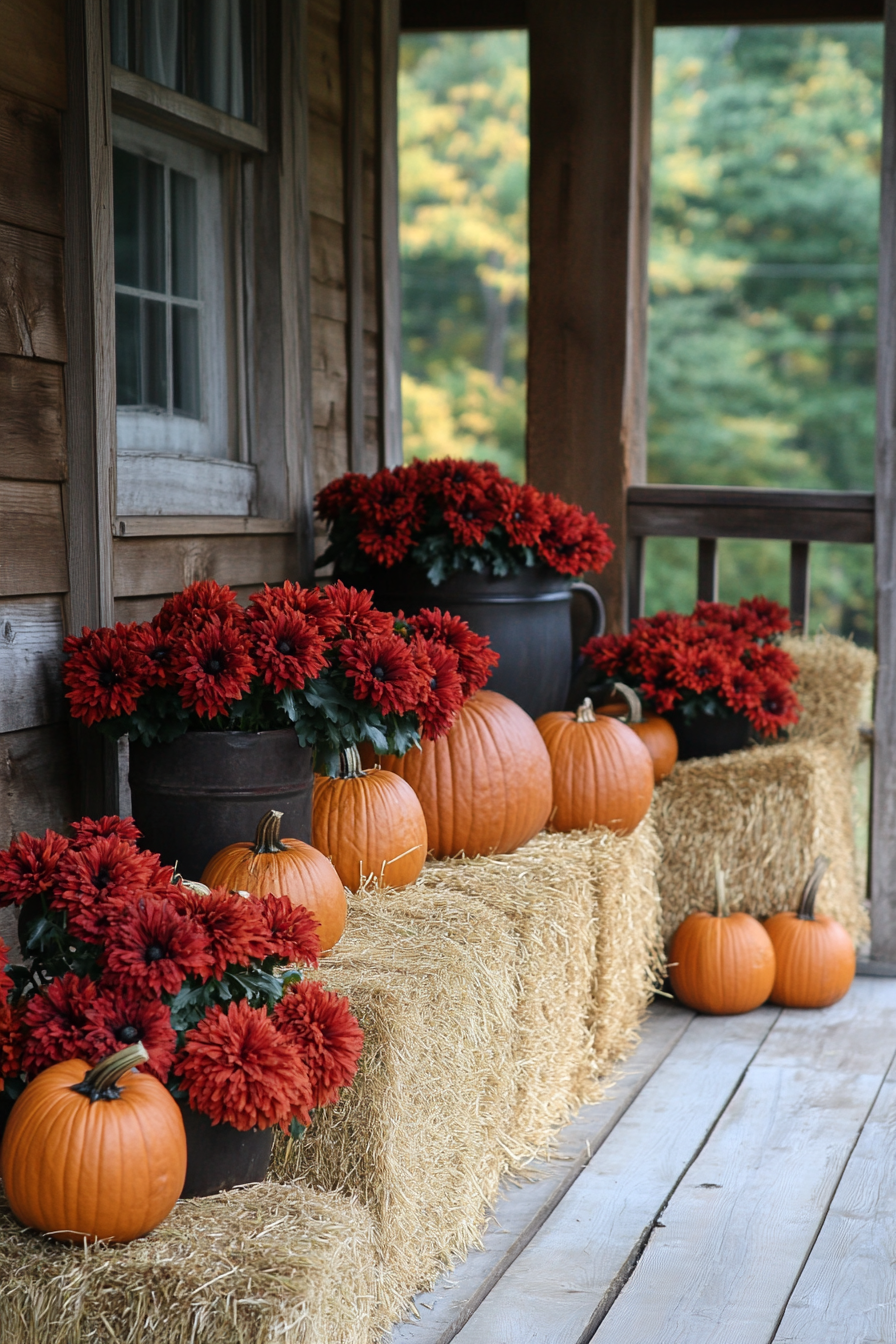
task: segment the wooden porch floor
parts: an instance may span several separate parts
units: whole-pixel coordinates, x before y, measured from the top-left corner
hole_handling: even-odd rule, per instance
[[[394,1327],[392,1344],[664,1344],[894,1344],[896,1336],[896,979],[859,978],[843,1002],[817,1013],[764,1008],[743,1017],[709,1019],[662,1001],[651,1011],[640,1046],[603,1102],[585,1109],[563,1133],[556,1157],[541,1165],[539,1181],[505,1186],[484,1246],[415,1303],[421,1318]]]

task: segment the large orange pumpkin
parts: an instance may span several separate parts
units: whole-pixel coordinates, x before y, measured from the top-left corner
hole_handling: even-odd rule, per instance
[[[704,1013],[720,1015],[737,1014],[753,1010],[768,999],[775,977],[775,950],[765,929],[756,919],[744,912],[726,913],[724,874],[716,867],[717,910],[715,915],[702,911],[693,913],[684,920],[673,936],[668,956],[669,978],[676,997],[688,1006]]]
[[[313,801],[312,836],[315,848],[330,859],[344,885],[354,892],[371,875],[381,884],[392,887],[402,887],[414,881],[422,870],[427,850],[426,819],[413,789],[391,772],[377,768],[367,771],[362,768],[357,748],[351,747],[342,753],[341,777],[315,776]]]
[[[31,1080],[13,1106],[0,1149],[0,1170],[12,1211],[19,1222],[63,1241],[129,1241],[148,1233],[168,1215],[183,1190],[186,1168],[186,1138],[180,1111],[169,1091],[151,1074],[134,1072],[134,1066],[149,1058],[140,1043],[117,1052],[91,1069],[84,1061],[72,1060],[51,1066]]]
[[[238,842],[221,849],[206,866],[201,879],[209,886],[223,886],[261,896],[269,894],[288,896],[294,906],[303,905],[319,921],[321,948],[324,953],[333,948],[344,932],[347,916],[347,904],[344,886],[333,864],[318,850],[300,840],[280,837],[281,812],[271,810],[259,821],[254,842]]]
[[[383,757],[382,765],[409,783],[420,800],[425,816],[430,851],[440,858],[462,853],[469,855],[510,853],[532,838],[548,821],[552,806],[550,760],[534,722],[517,704],[496,692],[481,690],[467,701],[450,732],[435,742],[423,741],[421,751],[413,750],[401,758]]]
[[[620,718],[646,745],[653,761],[655,783],[659,783],[670,774],[678,758],[678,740],[674,730],[668,720],[654,713],[643,713],[639,699],[629,688],[621,684],[616,684],[613,691],[625,697],[625,705],[612,704],[600,707],[596,712],[601,715],[610,715]]]
[[[855,976],[856,958],[852,940],[843,926],[831,917],[814,911],[814,906],[819,886],[830,862],[821,856],[816,862],[803,890],[798,910],[779,913],[770,917],[765,924],[765,929],[775,948],[777,970],[771,993],[772,1002],[785,1007],[802,1008],[822,1008],[837,1002],[846,994]]]
[[[553,825],[558,831],[585,829],[593,825],[605,826],[621,834],[628,834],[636,828],[649,810],[654,786],[654,766],[649,750],[630,728],[613,717],[596,715],[590,699],[586,699],[576,712],[552,712],[539,717],[537,726],[546,744],[551,759],[554,804]]]

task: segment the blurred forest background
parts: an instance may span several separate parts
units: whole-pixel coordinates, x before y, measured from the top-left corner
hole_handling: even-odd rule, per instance
[[[818,27],[660,29],[656,37],[650,278],[648,474],[650,481],[843,489],[873,489],[875,340],[882,50],[881,24]],[[406,35],[402,40],[400,105],[405,457],[451,454],[492,459],[516,479],[524,479],[527,249],[528,57],[525,33]],[[812,623],[870,642],[874,630],[871,547],[812,546]],[[759,592],[787,602],[789,549],[785,543],[721,542],[721,595],[726,601]],[[647,610],[691,608],[696,588],[696,542],[653,538],[648,544]]]

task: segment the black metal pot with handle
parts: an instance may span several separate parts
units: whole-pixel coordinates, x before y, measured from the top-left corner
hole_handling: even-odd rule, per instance
[[[404,563],[391,569],[378,568],[363,576],[345,579],[358,587],[373,589],[377,606],[385,610],[415,615],[421,608],[438,607],[466,620],[475,632],[488,636],[494,649],[500,654],[500,663],[487,685],[516,702],[533,717],[565,707],[573,676],[580,664],[578,649],[587,638],[603,632],[605,618],[601,597],[591,585],[576,582],[545,567],[535,567],[508,578],[493,578],[471,572],[456,573],[436,587],[417,566]],[[590,617],[573,639],[573,601],[584,604]]]
[[[237,1186],[264,1181],[270,1161],[276,1129],[240,1131],[228,1123],[213,1124],[207,1116],[190,1108],[186,1099],[179,1102],[187,1140],[187,1170],[181,1198],[193,1198],[213,1195]]]

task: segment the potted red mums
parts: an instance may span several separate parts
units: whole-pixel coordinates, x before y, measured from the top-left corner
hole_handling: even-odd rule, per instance
[[[136,828],[131,818],[108,817],[76,823],[72,840],[50,831],[40,838],[21,833],[0,856],[0,905],[19,906],[19,938],[29,963],[0,974],[0,1073],[7,1107],[36,1073],[62,1060],[81,1059],[92,1065],[121,1047],[141,1041],[149,1057],[144,1067],[167,1085],[181,1105],[188,1141],[187,1195],[206,1194],[265,1176],[276,1126],[299,1136],[315,1107],[333,1104],[354,1076],[364,1038],[346,1000],[303,977],[301,967],[316,967],[319,947],[315,920],[286,897],[248,897],[220,888],[205,892],[177,882],[158,856],[138,847]]]
[[[603,629],[601,600],[591,587],[573,581],[587,571],[601,572],[615,549],[603,524],[574,505],[503,476],[493,464],[445,458],[383,470],[370,477],[350,472],[329,484],[317,495],[316,508],[329,530],[329,544],[318,564],[333,564],[337,576],[373,588],[379,606],[410,612],[442,602],[488,637],[503,659],[490,687],[516,701],[533,716],[565,707],[572,669],[570,604],[573,589],[581,590],[591,604],[593,632]]]
[[[336,582],[323,590],[286,583],[257,592],[245,610],[228,587],[202,580],[169,599],[151,622],[91,630],[66,640],[63,676],[72,715],[114,738],[127,734],[132,744],[130,777],[134,815],[148,845],[187,875],[199,876],[210,858],[227,844],[252,836],[259,815],[272,808],[284,814],[283,833],[311,841],[312,769],[336,776],[342,751],[366,743],[378,754],[402,755],[426,736],[436,738],[449,731],[466,699],[484,684],[497,660],[485,639],[472,633],[463,621],[435,608],[403,621],[375,608],[371,594]]]
[[[665,612],[634,622],[630,635],[593,638],[582,651],[605,683],[622,681],[640,694],[646,706],[670,719],[678,737],[680,759],[721,754],[745,746],[752,730],[759,737],[774,739],[788,726],[798,721],[800,706],[792,685],[799,671],[791,657],[777,645],[779,637],[791,627],[786,609],[762,597],[742,600],[737,607],[721,603],[698,602],[692,615]]]

